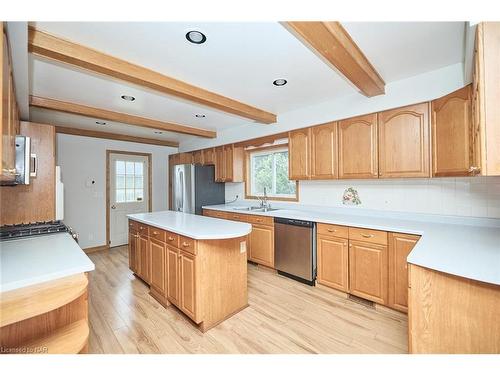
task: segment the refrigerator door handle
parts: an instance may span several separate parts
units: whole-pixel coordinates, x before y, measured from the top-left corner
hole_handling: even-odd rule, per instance
[[[178,211],[183,211],[184,205],[184,192],[185,188],[184,175],[182,171],[180,171],[179,174],[180,188],[181,194],[180,198],[180,202],[179,206]]]

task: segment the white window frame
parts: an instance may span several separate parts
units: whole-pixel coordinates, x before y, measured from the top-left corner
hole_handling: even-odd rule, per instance
[[[288,145],[284,144],[283,147],[275,147],[275,146],[259,149],[253,149],[247,150],[247,166],[248,168],[246,190],[246,198],[252,198],[261,197],[263,194],[254,194],[254,167],[253,158],[256,156],[260,156],[279,153],[285,151],[289,153]],[[267,195],[270,200],[281,200],[298,201],[298,185],[295,180],[295,194],[278,194],[274,193],[276,190],[276,160],[273,156],[273,166],[272,191],[267,191]]]

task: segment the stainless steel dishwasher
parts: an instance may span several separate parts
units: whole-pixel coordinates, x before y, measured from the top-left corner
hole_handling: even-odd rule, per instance
[[[316,273],[316,247],[315,222],[274,217],[275,235],[275,267],[281,275],[286,276],[309,285],[315,285]]]

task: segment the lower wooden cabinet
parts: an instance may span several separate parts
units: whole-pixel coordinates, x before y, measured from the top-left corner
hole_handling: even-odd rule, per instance
[[[252,231],[249,237],[249,254],[248,259],[255,262],[269,267],[274,268],[274,227],[257,224],[252,224]]]
[[[408,268],[407,257],[419,239],[420,236],[397,233],[389,233],[389,241],[388,254],[389,258],[388,283],[388,306],[403,312],[407,312],[408,308]]]
[[[387,304],[388,263],[388,253],[387,246],[372,243],[357,241],[349,241],[349,286],[351,294],[367,299],[380,304]]]
[[[317,237],[317,271],[318,269],[317,279],[318,283],[346,292],[348,292],[348,240],[343,238],[332,237],[319,234]]]
[[[177,306],[179,305],[180,298],[179,285],[179,266],[180,250],[174,247],[167,246],[166,255],[167,253],[167,297],[170,302]]]
[[[129,234],[128,248],[129,260],[129,268],[133,271],[131,272],[137,273],[138,247],[138,237],[139,237],[136,231],[130,229]]]
[[[143,236],[139,234],[138,245],[139,253],[138,270],[137,275],[147,283],[149,284],[151,280],[150,279],[150,250],[149,241],[148,237]]]
[[[151,268],[151,287],[156,289],[156,291],[162,295],[165,295],[166,291],[166,245],[162,242],[154,239],[150,239]]]
[[[196,256],[186,253],[181,251],[179,259],[180,273],[178,274],[180,278],[180,303],[178,307],[196,323],[200,323],[199,315],[197,312],[198,305],[197,301],[196,284],[197,286],[196,278],[197,274],[196,270],[197,266]]]

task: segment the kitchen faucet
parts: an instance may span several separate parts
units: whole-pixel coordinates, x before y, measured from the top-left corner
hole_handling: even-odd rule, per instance
[[[265,209],[266,210],[271,208],[269,201],[268,203],[267,192],[266,187],[264,187],[264,196],[261,198],[259,198],[260,202],[260,207]]]

